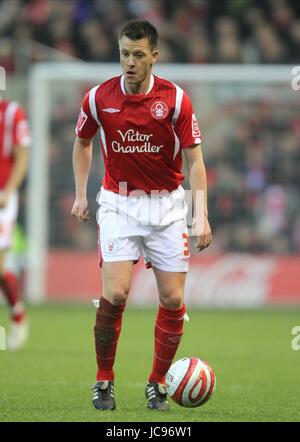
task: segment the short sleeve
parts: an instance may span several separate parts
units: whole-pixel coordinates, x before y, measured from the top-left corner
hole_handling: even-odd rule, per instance
[[[91,91],[85,95],[80,112],[75,130],[78,137],[83,138],[93,138],[99,128],[99,124],[98,123],[93,116],[90,107],[90,95]]]
[[[187,94],[184,92],[183,94],[180,112],[174,128],[177,135],[180,141],[181,148],[186,148],[191,146],[195,144],[199,144],[202,142],[202,138],[197,119],[195,115],[191,101]]]
[[[25,111],[20,107],[18,107],[16,111],[14,119],[13,134],[13,145],[15,146],[17,145],[27,147],[31,144],[31,134],[28,119]]]

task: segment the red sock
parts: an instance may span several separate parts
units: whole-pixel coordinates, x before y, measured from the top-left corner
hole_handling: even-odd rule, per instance
[[[12,315],[12,320],[16,322],[20,322],[24,319],[25,315],[25,311],[20,299],[18,284],[18,280],[14,274],[10,272],[6,272],[0,279],[0,286],[6,298],[8,303],[11,308]]]
[[[149,382],[153,382],[164,384],[166,374],[172,363],[179,345],[183,331],[183,318],[186,311],[185,304],[178,310],[171,310],[164,308],[160,304],[155,325],[155,345],[153,365],[152,372],[149,378]]]
[[[97,310],[96,319],[96,324],[94,329],[95,343],[96,356],[98,368],[97,375],[97,380],[114,380],[114,373],[113,369],[118,341],[121,330],[123,312],[125,308],[125,304],[118,306],[112,305],[109,301],[102,297],[100,300],[100,305]]]

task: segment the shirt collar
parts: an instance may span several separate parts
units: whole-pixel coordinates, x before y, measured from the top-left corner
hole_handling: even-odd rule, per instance
[[[122,91],[124,95],[127,95],[125,87],[125,79],[124,75],[122,75],[120,80],[120,84]],[[154,76],[152,73],[151,75],[148,89],[145,95],[149,94],[153,87],[154,83]]]

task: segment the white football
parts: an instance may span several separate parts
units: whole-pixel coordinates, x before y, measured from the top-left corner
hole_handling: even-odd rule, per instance
[[[205,362],[195,357],[190,358],[184,358],[177,361],[172,365],[168,371],[166,378],[166,387],[168,395],[179,405],[181,406],[190,408],[197,407],[203,404],[210,398],[216,387],[216,378],[213,369]]]

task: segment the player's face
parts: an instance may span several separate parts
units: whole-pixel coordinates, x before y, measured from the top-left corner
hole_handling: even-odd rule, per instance
[[[158,54],[157,49],[152,50],[149,44],[148,38],[144,38],[139,40],[132,40],[125,36],[124,36],[119,40],[120,58],[123,73],[125,77],[125,84],[130,87],[134,87],[140,88],[140,85],[145,84],[149,81],[152,69],[152,66],[156,61]]]

